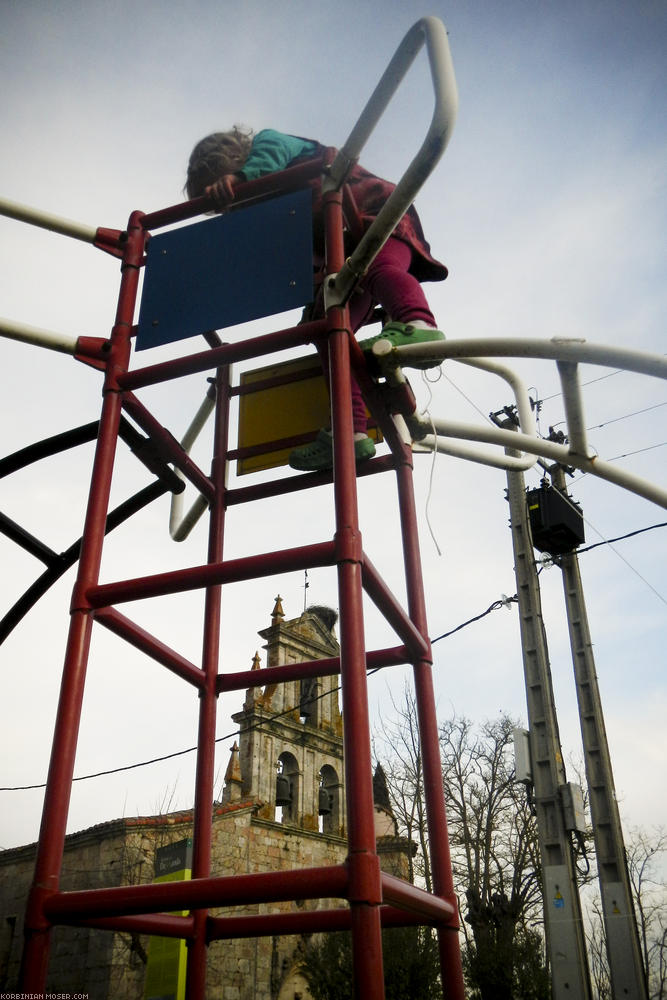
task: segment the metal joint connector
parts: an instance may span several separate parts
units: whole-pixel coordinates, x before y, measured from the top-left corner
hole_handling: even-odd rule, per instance
[[[348,527],[346,527],[336,532],[334,539],[336,555],[336,562],[339,564],[343,562],[358,563],[362,563],[364,558],[361,533],[354,530]]]
[[[382,905],[382,895],[381,871],[378,855],[367,852],[351,853],[347,861],[349,873],[349,883],[348,898],[350,902],[363,903],[370,905]]]

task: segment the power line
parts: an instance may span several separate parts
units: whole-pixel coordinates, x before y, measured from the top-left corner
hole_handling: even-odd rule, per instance
[[[643,414],[664,406],[667,405],[667,401],[666,401],[631,412],[622,416],[610,419],[602,423],[587,428],[588,431],[604,428],[610,424],[639,415]]]
[[[601,541],[585,547],[577,549],[577,554],[588,552],[596,548],[629,538],[658,528],[667,527],[667,522],[662,522],[649,526],[645,527],[611,539]]]
[[[83,781],[136,769],[179,757],[194,752],[199,748],[194,746],[147,760],[72,778],[73,782]],[[484,611],[459,624],[454,628],[430,640],[432,645],[441,640],[451,636],[468,626],[483,619],[494,611],[504,607],[509,609],[511,604],[517,602],[518,598],[516,594],[511,597],[504,596],[500,599],[495,601]],[[604,545],[610,545],[615,553],[641,578],[660,599],[665,600],[613,547],[613,543],[659,528],[667,527],[667,522],[663,522],[633,531],[609,540],[605,540],[577,550],[578,555]],[[255,724],[249,730],[255,730],[293,712],[293,706]],[[0,787],[0,792],[34,790],[47,787],[44,782],[22,786],[10,786]],[[215,739],[215,743],[223,742],[240,735],[242,730],[237,729]],[[316,696],[315,701],[342,689],[339,685],[330,692]],[[370,676],[383,668],[377,667],[367,673]],[[596,533],[600,534],[594,526],[590,525]]]
[[[618,369],[620,370],[615,370],[606,374],[590,380],[586,382],[581,383],[581,387],[583,387],[606,379],[620,374],[627,373],[625,369]],[[557,392],[537,402],[544,402],[549,401],[562,395],[562,392]]]
[[[584,519],[586,524],[593,529],[602,540],[601,544],[608,544],[617,557],[644,583],[661,602],[667,605],[667,600],[621,553],[611,542],[616,540],[609,541],[605,540],[601,532],[585,518]]]
[[[72,781],[77,782],[132,770],[195,752],[198,748],[194,746],[147,760],[85,775],[74,777]],[[462,623],[450,631],[430,641],[434,643],[455,633],[469,625],[484,618],[492,611],[504,606],[509,607],[509,604],[517,600],[516,595],[511,598],[504,597],[500,600],[496,601],[480,614]],[[294,706],[285,710],[255,724],[245,731],[253,731],[280,718],[293,712]],[[46,787],[46,782],[21,786],[12,786],[0,787],[0,792],[13,791],[34,790]],[[218,743],[226,741],[241,734],[241,729],[236,730],[216,738],[214,742]],[[326,697],[330,694],[341,690],[341,684],[329,692],[318,695],[313,701]],[[369,677],[383,668],[377,667],[367,672]]]
[[[469,625],[484,618],[493,611],[497,610],[501,607],[506,607],[509,609],[510,604],[517,602],[519,596],[515,595],[512,598],[506,597],[494,602],[482,613],[462,623],[453,629],[431,640],[431,643],[434,644],[438,641],[454,634]]]

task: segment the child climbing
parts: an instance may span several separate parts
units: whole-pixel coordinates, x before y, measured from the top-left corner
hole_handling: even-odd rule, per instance
[[[396,346],[443,340],[421,286],[422,281],[445,280],[447,268],[432,256],[415,209],[411,206],[363,276],[358,289],[349,302],[351,327],[355,333],[370,317],[378,304],[389,318],[381,333],[360,343],[362,349],[368,351],[377,339],[386,339]],[[319,155],[324,148],[317,142],[267,129],[255,134],[236,127],[227,132],[211,134],[196,144],[190,157],[185,188],[189,198],[208,195],[216,206],[222,210],[234,197],[235,186]],[[365,231],[393,191],[394,185],[355,165],[345,178]],[[326,470],[333,465],[333,442],[330,430],[322,428],[313,442],[294,449],[289,456],[289,466],[302,471]],[[367,460],[375,454],[374,442],[368,437],[366,410],[359,385],[352,380],[352,399],[356,461]],[[348,231],[346,249],[350,253],[358,240]],[[437,365],[438,361],[424,360],[420,366],[425,368]],[[319,201],[316,190],[315,214]]]

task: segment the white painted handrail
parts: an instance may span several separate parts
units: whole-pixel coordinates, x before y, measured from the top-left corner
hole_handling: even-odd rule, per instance
[[[404,418],[413,440],[413,451],[438,451],[456,457],[499,468],[525,471],[535,465],[536,459],[531,453],[508,455],[504,451],[483,449],[446,440],[453,438],[490,443],[484,436],[486,428],[473,425],[433,419],[429,416],[416,413]],[[536,428],[528,391],[523,382],[512,370],[495,362],[479,359],[458,359],[462,363],[498,376],[509,384],[514,394],[520,429],[529,440],[536,439]],[[397,385],[406,381],[400,367],[388,367],[396,362],[392,358],[383,365],[383,373],[390,384]],[[375,356],[381,357],[389,343],[385,340]]]
[[[0,214],[35,226],[89,243],[94,243],[97,237],[97,227],[93,227],[28,206],[5,199],[0,199]]]
[[[78,338],[68,335],[24,324],[4,318],[0,318],[0,336],[67,354],[75,354],[78,342]]]
[[[479,442],[526,453],[576,468],[618,485],[663,507],[667,507],[667,490],[641,477],[636,476],[596,456],[587,443],[583,404],[578,373],[579,363],[595,364],[667,379],[667,360],[666,356],[563,338],[541,340],[533,338],[477,338],[469,340],[454,340],[426,343],[404,347],[395,347],[387,340],[378,340],[373,346],[373,353],[389,381],[399,379],[400,366],[425,359],[455,360],[491,371],[496,366],[486,360],[472,360],[483,355],[554,360],[557,364],[562,388],[567,427],[568,446],[538,438],[520,407],[520,381],[513,385],[520,419],[520,431],[436,419],[408,418],[408,425],[417,441],[414,451],[437,451],[500,468],[526,468],[526,455],[516,458],[495,452],[476,451],[468,445],[452,443],[451,439]]]
[[[378,357],[394,358],[401,365],[412,359],[435,358],[443,361],[450,358],[501,357],[526,358],[573,362],[577,364],[587,363],[622,369],[661,378],[667,378],[667,356],[616,347],[589,343],[582,339],[554,337],[548,340],[518,337],[486,337],[482,338],[456,339],[418,344],[413,346],[394,347],[386,341],[377,341],[372,349]]]
[[[445,25],[437,17],[425,17],[416,23],[405,36],[348,138],[331,167],[330,175],[333,186],[339,186],[351,164],[356,162],[364,146],[422,47],[426,45],[435,99],[434,111],[428,132],[419,150],[389,198],[327,291],[328,302],[345,301],[358,279],[363,274],[391,234],[441,157],[451,137],[458,109],[458,93]]]

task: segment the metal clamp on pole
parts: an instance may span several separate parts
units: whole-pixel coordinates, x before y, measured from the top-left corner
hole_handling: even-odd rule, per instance
[[[343,183],[350,164],[356,162],[362,149],[421,48],[426,44],[435,96],[435,106],[430,126],[422,146],[353,253],[327,289],[328,304],[335,305],[345,302],[359,278],[363,275],[413,201],[445,150],[455,123],[458,104],[458,93],[445,25],[437,17],[424,17],[413,26],[402,41],[346,142],[330,167],[330,182],[338,187]]]

